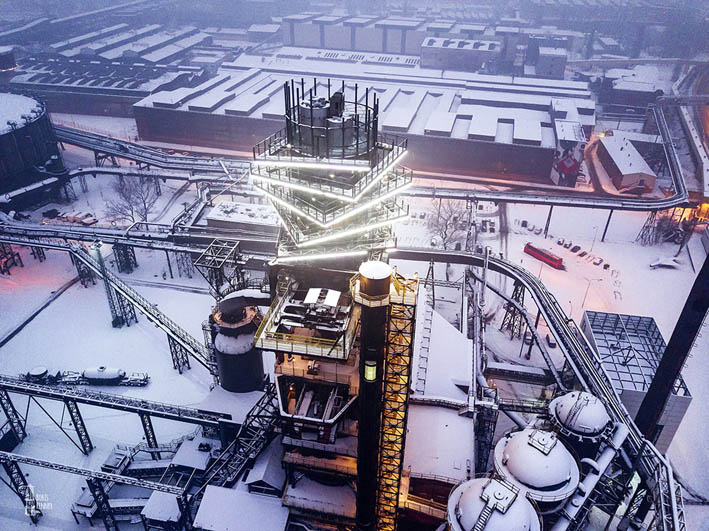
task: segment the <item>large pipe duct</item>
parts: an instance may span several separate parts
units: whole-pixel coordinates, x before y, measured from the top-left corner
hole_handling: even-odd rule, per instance
[[[581,463],[587,465],[588,472],[579,484],[575,492],[564,506],[557,521],[550,531],[566,531],[575,520],[586,502],[602,477],[619,451],[629,434],[628,428],[623,423],[616,423],[613,434],[609,441],[607,446],[601,453],[597,460],[586,458],[582,459]]]

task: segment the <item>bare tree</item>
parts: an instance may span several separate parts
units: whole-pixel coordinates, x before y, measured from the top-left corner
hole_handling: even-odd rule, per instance
[[[114,219],[132,222],[147,221],[148,216],[152,211],[158,198],[157,190],[153,183],[150,179],[139,177],[124,177],[122,178],[117,178],[112,187],[115,194],[113,198],[107,201],[106,215]]]
[[[451,244],[465,233],[463,222],[465,218],[466,212],[464,205],[461,201],[445,200],[439,199],[438,204],[430,214],[428,225],[429,231],[440,238],[444,250],[447,250]]]

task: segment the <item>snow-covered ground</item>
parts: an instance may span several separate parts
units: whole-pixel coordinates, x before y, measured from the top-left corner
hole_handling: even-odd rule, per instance
[[[548,237],[534,233],[544,228],[549,211],[548,207],[528,205],[506,205],[509,230],[506,245],[502,238],[481,232],[479,243],[490,246],[493,252],[503,252],[506,258],[522,265],[541,279],[567,313],[579,323],[585,309],[651,316],[655,319],[665,339],[669,339],[695,277],[706,255],[701,246],[698,234],[693,236],[686,249],[679,256],[680,265],[677,269],[650,268],[649,264],[659,258],[674,256],[677,250],[675,243],[645,247],[634,241],[648,217],[646,213],[614,212],[604,241],[600,241],[608,218],[608,211],[560,207],[553,208]],[[709,433],[703,409],[709,398],[706,382],[709,377],[709,366],[704,355],[709,349],[709,327],[706,323],[683,373],[686,382],[694,398],[669,450],[668,455],[680,476],[694,489],[705,496],[709,496],[709,453],[704,450]],[[422,201],[413,203],[412,208],[416,216],[396,227],[399,245],[430,247],[432,236],[427,228],[432,209]],[[503,358],[520,363],[525,361],[519,356],[521,344],[498,331],[502,312],[499,298],[489,294],[487,310],[497,310],[496,320],[488,327],[487,338],[489,347]],[[548,249],[563,258],[566,270],[554,270],[522,252],[526,242]],[[709,529],[709,509],[687,504],[688,529]],[[437,289],[444,299],[450,298],[454,302],[440,304],[436,308],[453,324],[460,306],[453,289]],[[426,276],[427,263],[396,262],[402,271]],[[581,247],[576,254],[556,242],[561,238]],[[529,365],[544,366],[540,354],[534,348]],[[586,258],[577,257],[583,250],[604,262],[597,266]],[[436,278],[444,279],[445,264],[436,264]],[[537,312],[528,296],[526,304],[532,315]],[[458,280],[463,270],[455,271],[450,280]],[[499,285],[500,279],[491,274],[489,281]],[[420,212],[428,212],[425,219],[419,219]],[[602,269],[607,262],[609,269]]]

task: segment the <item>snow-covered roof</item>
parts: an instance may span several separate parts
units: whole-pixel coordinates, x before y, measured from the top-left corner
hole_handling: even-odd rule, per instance
[[[563,57],[567,57],[567,50],[563,48],[555,47],[539,47],[539,54],[542,56],[550,56]]]
[[[206,217],[207,220],[226,221],[237,223],[242,223],[253,224],[261,226],[279,226],[280,224],[278,217],[274,208],[268,204],[263,204],[241,203],[229,201],[222,201],[213,208]]]
[[[149,519],[161,522],[178,522],[180,517],[180,511],[175,494],[158,491],[153,491],[141,512],[142,515]]]
[[[472,422],[470,418],[461,415],[455,410],[411,403],[408,412],[408,431],[405,450],[404,467],[409,468],[413,474],[435,475],[461,481],[467,479],[473,450]]]
[[[176,452],[172,460],[172,464],[176,466],[182,466],[202,471],[206,470],[210,457],[210,451],[202,451],[198,448],[201,443],[208,443],[210,446],[214,444],[213,440],[206,439],[197,435],[194,439],[185,439]]]
[[[34,121],[35,117],[31,111],[41,112],[42,108],[41,104],[32,98],[16,94],[0,93],[0,134],[4,134],[12,129],[7,122],[12,122],[16,123],[17,127],[22,127],[25,123],[23,116],[30,116]]]
[[[286,480],[286,475],[281,463],[283,453],[283,449],[280,436],[273,440],[269,446],[259,455],[255,462],[253,467],[249,472],[245,482],[248,485],[258,482],[262,482],[276,489],[282,489]]]
[[[517,119],[509,142],[555,145],[553,133],[542,130],[542,123],[551,124],[549,113],[550,105],[556,100],[565,100],[566,120],[577,120],[584,126],[595,126],[595,103],[591,98],[587,83],[506,76],[488,76],[473,73],[421,68],[420,57],[402,54],[386,54],[290,47],[283,47],[271,56],[243,54],[233,61],[221,63],[218,76],[199,86],[151,94],[135,105],[139,107],[168,107],[185,111],[208,112],[219,115],[233,115],[254,120],[269,120],[281,122],[283,113],[282,85],[294,77],[344,79],[346,98],[353,100],[355,84],[368,87],[378,95],[380,104],[380,121],[383,130],[412,135],[448,136],[453,138],[468,139],[468,131],[461,125],[466,119],[466,105],[477,105],[490,109],[491,127],[496,127],[499,114],[515,115]],[[494,140],[495,132],[489,135]]]
[[[637,150],[629,139],[621,136],[612,135],[610,136],[601,137],[600,140],[607,152],[622,175],[644,174],[655,177],[655,173]]]
[[[280,531],[284,529],[288,518],[288,509],[282,506],[279,499],[263,495],[253,494],[243,491],[208,485],[196,514],[193,527],[207,531],[253,531],[258,529]]]

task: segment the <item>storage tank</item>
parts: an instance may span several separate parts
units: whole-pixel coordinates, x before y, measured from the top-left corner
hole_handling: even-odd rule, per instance
[[[85,369],[82,373],[82,375],[89,383],[97,385],[114,385],[120,382],[126,375],[125,371],[117,368],[112,368],[104,366]]]
[[[604,433],[611,425],[611,420],[603,402],[595,396],[589,393],[581,391],[573,391],[560,396],[551,401],[549,405],[550,420],[563,436],[571,440],[582,442],[599,442]]]
[[[448,500],[447,517],[449,531],[540,531],[542,525],[541,518],[536,507],[525,496],[520,490],[509,484],[496,478],[477,478],[458,485],[452,492]]]
[[[254,347],[254,336],[262,317],[258,307],[253,305],[242,296],[232,296],[219,302],[210,318],[213,325],[213,341],[220,384],[225,390],[235,392],[248,392],[262,389],[264,382],[264,373],[262,355],[261,350]]]
[[[32,98],[18,94],[0,93],[0,194],[24,187],[35,182],[54,177],[62,180],[68,176],[68,171],[64,166],[57,145],[55,134],[48,114],[43,104]]]
[[[576,458],[557,436],[554,432],[532,428],[527,428],[520,431],[509,433],[496,444],[494,452],[494,464],[496,472],[504,479],[519,488],[521,492],[538,503],[542,514],[554,512],[565,499],[572,495],[580,481],[580,467]]]
[[[0,46],[0,88],[9,85],[10,79],[14,76],[17,66],[14,53],[14,48],[11,46]]]

